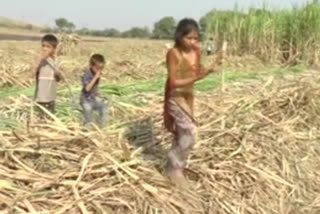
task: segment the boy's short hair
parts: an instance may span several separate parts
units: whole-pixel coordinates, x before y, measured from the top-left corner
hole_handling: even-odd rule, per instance
[[[50,44],[55,48],[56,48],[59,42],[56,36],[55,36],[51,34],[47,34],[43,36],[41,40],[41,42],[46,42]]]
[[[105,59],[103,55],[99,54],[95,54],[91,56],[90,61],[90,65],[94,65],[98,63],[102,63],[105,64]]]

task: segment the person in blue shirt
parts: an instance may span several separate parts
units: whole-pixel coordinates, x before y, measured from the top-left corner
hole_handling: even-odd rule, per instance
[[[97,121],[100,128],[103,128],[105,125],[105,120],[106,114],[105,105],[102,99],[98,95],[98,88],[100,80],[101,72],[103,71],[105,64],[105,60],[103,55],[99,54],[94,54],[90,59],[89,63],[89,67],[84,73],[82,77],[82,89],[80,98],[80,102],[83,112],[84,121],[84,125],[88,125],[88,124],[92,123],[92,117],[93,111],[98,111],[98,119]]]

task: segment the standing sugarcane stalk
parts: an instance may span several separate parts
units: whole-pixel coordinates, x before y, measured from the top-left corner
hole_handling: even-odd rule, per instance
[[[221,100],[223,106],[224,104],[224,99],[225,83],[225,73],[223,68],[221,71]],[[224,40],[222,45],[220,60],[221,60],[221,64],[223,64],[225,56],[226,56],[227,46],[227,41]],[[224,130],[225,128],[225,111],[223,114],[223,117],[221,121],[221,130]]]

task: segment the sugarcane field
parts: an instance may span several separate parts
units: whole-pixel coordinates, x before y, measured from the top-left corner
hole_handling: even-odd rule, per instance
[[[181,10],[178,18],[166,17],[154,24],[154,29],[133,27],[126,31],[109,28],[105,30],[83,29],[63,18],[55,20],[56,27],[45,27],[7,19],[4,8],[0,11],[0,214],[199,214],[320,214],[320,1],[300,1],[295,6],[282,8],[263,7],[244,10],[235,6],[228,10],[221,10],[210,7],[199,19]],[[73,16],[95,16],[94,12],[87,14],[79,13]]]

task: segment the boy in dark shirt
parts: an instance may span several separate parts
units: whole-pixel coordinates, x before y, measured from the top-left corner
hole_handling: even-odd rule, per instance
[[[80,100],[81,105],[83,110],[84,120],[84,126],[92,122],[92,114],[94,110],[98,110],[98,124],[100,128],[103,128],[105,124],[105,107],[103,102],[98,96],[98,87],[102,70],[103,70],[105,65],[105,61],[104,57],[100,54],[94,54],[91,58],[89,64],[89,68],[84,74],[82,78],[82,88]]]

